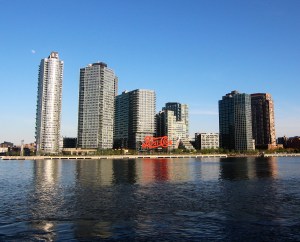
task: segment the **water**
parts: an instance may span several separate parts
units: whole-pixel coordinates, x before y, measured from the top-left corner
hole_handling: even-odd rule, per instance
[[[243,158],[163,159],[111,160],[56,160],[34,161],[0,161],[0,241],[209,241],[300,241],[300,158],[290,157],[288,158]]]

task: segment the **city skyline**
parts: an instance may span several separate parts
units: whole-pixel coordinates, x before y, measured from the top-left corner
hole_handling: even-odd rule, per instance
[[[300,81],[300,49],[298,44],[300,39],[300,17],[297,10],[300,6],[300,2],[296,1],[285,2],[281,1],[228,1],[224,2],[192,1],[185,5],[176,0],[171,1],[144,3],[137,1],[115,1],[105,2],[91,1],[91,4],[74,3],[70,5],[63,2],[42,3],[38,1],[27,3],[20,1],[16,5],[12,2],[0,1],[2,12],[0,18],[2,37],[0,68],[2,114],[0,122],[0,142],[9,141],[18,144],[24,139],[26,144],[34,141],[36,95],[39,61],[53,51],[58,51],[64,63],[64,76],[62,102],[62,113],[61,136],[77,137],[79,73],[82,66],[99,61],[107,63],[119,76],[119,95],[123,90],[150,89],[156,91],[157,103],[157,112],[168,102],[188,103],[190,112],[190,136],[197,132],[219,132],[218,121],[218,100],[223,94],[233,90],[238,90],[243,93],[270,93],[274,99],[276,137],[299,135],[300,111],[297,100]],[[20,63],[16,69],[16,61]]]

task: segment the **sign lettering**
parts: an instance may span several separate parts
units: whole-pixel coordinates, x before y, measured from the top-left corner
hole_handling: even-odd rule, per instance
[[[152,149],[160,147],[165,148],[166,148],[171,145],[172,145],[172,141],[170,140],[168,140],[168,136],[158,137],[146,136],[144,139],[144,143],[142,144],[142,148],[145,149]]]

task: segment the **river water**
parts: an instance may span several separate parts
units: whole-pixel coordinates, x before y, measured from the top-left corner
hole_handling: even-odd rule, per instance
[[[300,241],[300,158],[293,157],[283,158],[224,158],[154,159],[118,160],[57,160],[23,161],[0,161],[0,241],[218,241]]]

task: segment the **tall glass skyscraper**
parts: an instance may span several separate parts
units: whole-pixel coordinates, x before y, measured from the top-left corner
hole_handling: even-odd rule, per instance
[[[115,98],[117,91],[118,79],[112,70],[107,67],[107,64],[102,62],[98,63],[90,64],[86,67],[80,69],[79,103],[78,128],[78,147],[83,148],[110,149],[113,147],[114,111],[115,107]]]
[[[48,58],[42,59],[39,68],[38,88],[37,97],[36,124],[36,144],[37,154],[54,154],[59,152],[60,135],[61,117],[61,106],[62,90],[63,68],[63,61],[60,60],[57,52],[51,52]]]
[[[231,92],[222,97],[222,100],[219,100],[219,119],[220,141],[220,147],[225,149],[241,151],[246,150],[254,150],[254,142],[252,136],[252,128],[251,105],[251,98],[250,94],[240,93],[236,91]]]
[[[116,97],[115,121],[114,140],[114,148],[120,148],[139,149],[144,140],[145,136],[154,136],[155,132],[155,122],[156,100],[156,96],[154,91],[152,90],[137,89],[129,92],[124,92]]]

